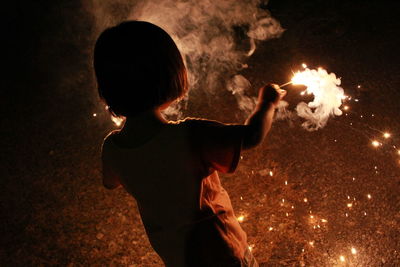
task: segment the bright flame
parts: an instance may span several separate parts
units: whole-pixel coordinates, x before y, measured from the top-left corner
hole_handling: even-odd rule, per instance
[[[310,69],[305,67],[303,71],[299,71],[295,73],[291,80],[294,85],[304,85],[308,88],[300,94],[302,95],[306,93],[314,96],[313,102],[306,103],[302,102],[297,105],[296,110],[299,116],[306,120],[302,126],[308,130],[317,130],[325,126],[330,116],[340,116],[343,112],[338,108],[342,105],[342,101],[347,97],[344,94],[343,88],[340,87],[341,81],[334,73],[329,73],[324,69],[320,68],[316,69]],[[345,108],[346,111],[349,108]]]

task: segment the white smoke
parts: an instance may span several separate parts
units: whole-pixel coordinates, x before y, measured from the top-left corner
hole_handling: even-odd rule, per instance
[[[245,90],[237,90],[238,83],[246,83],[246,90],[250,87],[248,82],[242,82],[246,79],[240,75],[240,82],[235,75],[244,65],[246,58],[254,52],[257,40],[263,40],[279,37],[283,32],[279,22],[272,18],[268,11],[259,8],[260,0],[243,0],[239,1],[223,0],[214,1],[210,0],[162,0],[144,1],[120,0],[116,1],[106,0],[93,0],[91,8],[101,30],[108,26],[112,26],[121,21],[128,19],[149,21],[165,29],[173,38],[185,59],[189,74],[191,90],[205,90],[208,96],[215,94],[216,90],[223,88],[228,83],[228,89],[232,91],[237,99],[240,109],[248,111],[252,104],[254,108],[253,99],[245,95]],[[246,32],[248,45],[240,48],[235,42],[235,26]],[[177,114],[178,111],[176,107],[166,112]],[[233,80],[226,83],[225,79],[234,76]]]
[[[338,116],[342,115],[342,111],[339,109],[342,104],[342,100],[345,99],[344,90],[340,87],[341,81],[334,73],[329,73],[320,67],[318,70],[305,68],[303,72],[296,73],[292,80],[294,84],[304,84],[307,88],[305,92],[314,96],[314,100],[308,103],[301,102],[297,105],[296,109],[298,116],[305,119],[305,121],[302,125],[307,131],[314,131],[324,127],[327,123],[330,116]]]
[[[227,89],[232,92],[232,93],[235,97],[239,106],[239,108],[247,114],[251,113],[253,110],[256,104],[257,98],[246,95],[246,91],[247,91],[251,88],[251,84],[244,76],[240,75],[235,75],[232,79],[228,81],[227,85]]]

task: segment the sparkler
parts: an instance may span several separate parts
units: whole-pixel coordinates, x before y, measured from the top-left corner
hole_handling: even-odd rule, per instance
[[[297,105],[296,110],[299,117],[305,119],[305,121],[302,125],[306,130],[313,131],[317,130],[325,126],[330,116],[340,116],[343,112],[338,108],[342,105],[342,101],[346,99],[343,89],[340,87],[341,81],[334,73],[329,73],[322,68],[314,69],[309,69],[306,64],[302,63],[303,70],[295,73],[290,81],[280,85],[281,88],[285,87],[291,84],[296,85],[303,85],[307,88],[299,94],[303,95],[306,93],[315,97],[310,103],[301,102]]]

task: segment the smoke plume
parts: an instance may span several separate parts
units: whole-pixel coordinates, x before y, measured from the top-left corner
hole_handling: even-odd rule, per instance
[[[208,0],[159,0],[147,1],[141,0],[137,1],[121,0],[116,1],[106,0],[93,0],[92,5],[94,16],[101,30],[126,19],[143,20],[156,24],[166,30],[173,38],[185,59],[189,74],[189,79],[192,91],[201,90],[205,91],[207,95],[214,95],[216,91],[227,87],[235,96],[242,111],[249,112],[254,106],[254,100],[245,94],[246,90],[250,87],[250,83],[242,76],[234,76],[245,66],[244,62],[255,50],[257,41],[278,37],[284,32],[278,21],[271,17],[268,11],[260,8],[260,0],[243,0],[239,1],[223,0],[214,1]],[[241,46],[237,44],[235,28],[243,31],[247,39],[247,46]],[[179,103],[169,110],[169,114],[179,114]]]
[[[340,87],[341,81],[334,73],[329,73],[325,70],[321,68],[317,70],[305,68],[303,72],[296,73],[292,80],[294,84],[304,84],[307,88],[305,93],[312,94],[314,97],[313,101],[308,103],[301,102],[297,105],[296,109],[298,116],[305,119],[302,125],[307,131],[314,131],[324,127],[327,123],[330,116],[338,116],[342,115],[342,111],[338,108],[342,105],[342,101],[345,97],[343,88]]]

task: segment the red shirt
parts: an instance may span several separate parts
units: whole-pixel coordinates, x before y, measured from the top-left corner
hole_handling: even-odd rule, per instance
[[[240,259],[243,259],[247,246],[246,234],[241,228],[234,214],[229,196],[222,186],[217,171],[226,172],[233,172],[239,160],[242,140],[242,125],[228,125],[213,121],[190,119],[174,123],[167,124],[152,138],[144,143],[134,147],[127,148],[118,146],[113,140],[113,134],[104,141],[103,150],[103,161],[104,167],[111,169],[118,177],[126,190],[136,199],[143,222],[150,242],[155,250],[167,266],[240,266]]]

